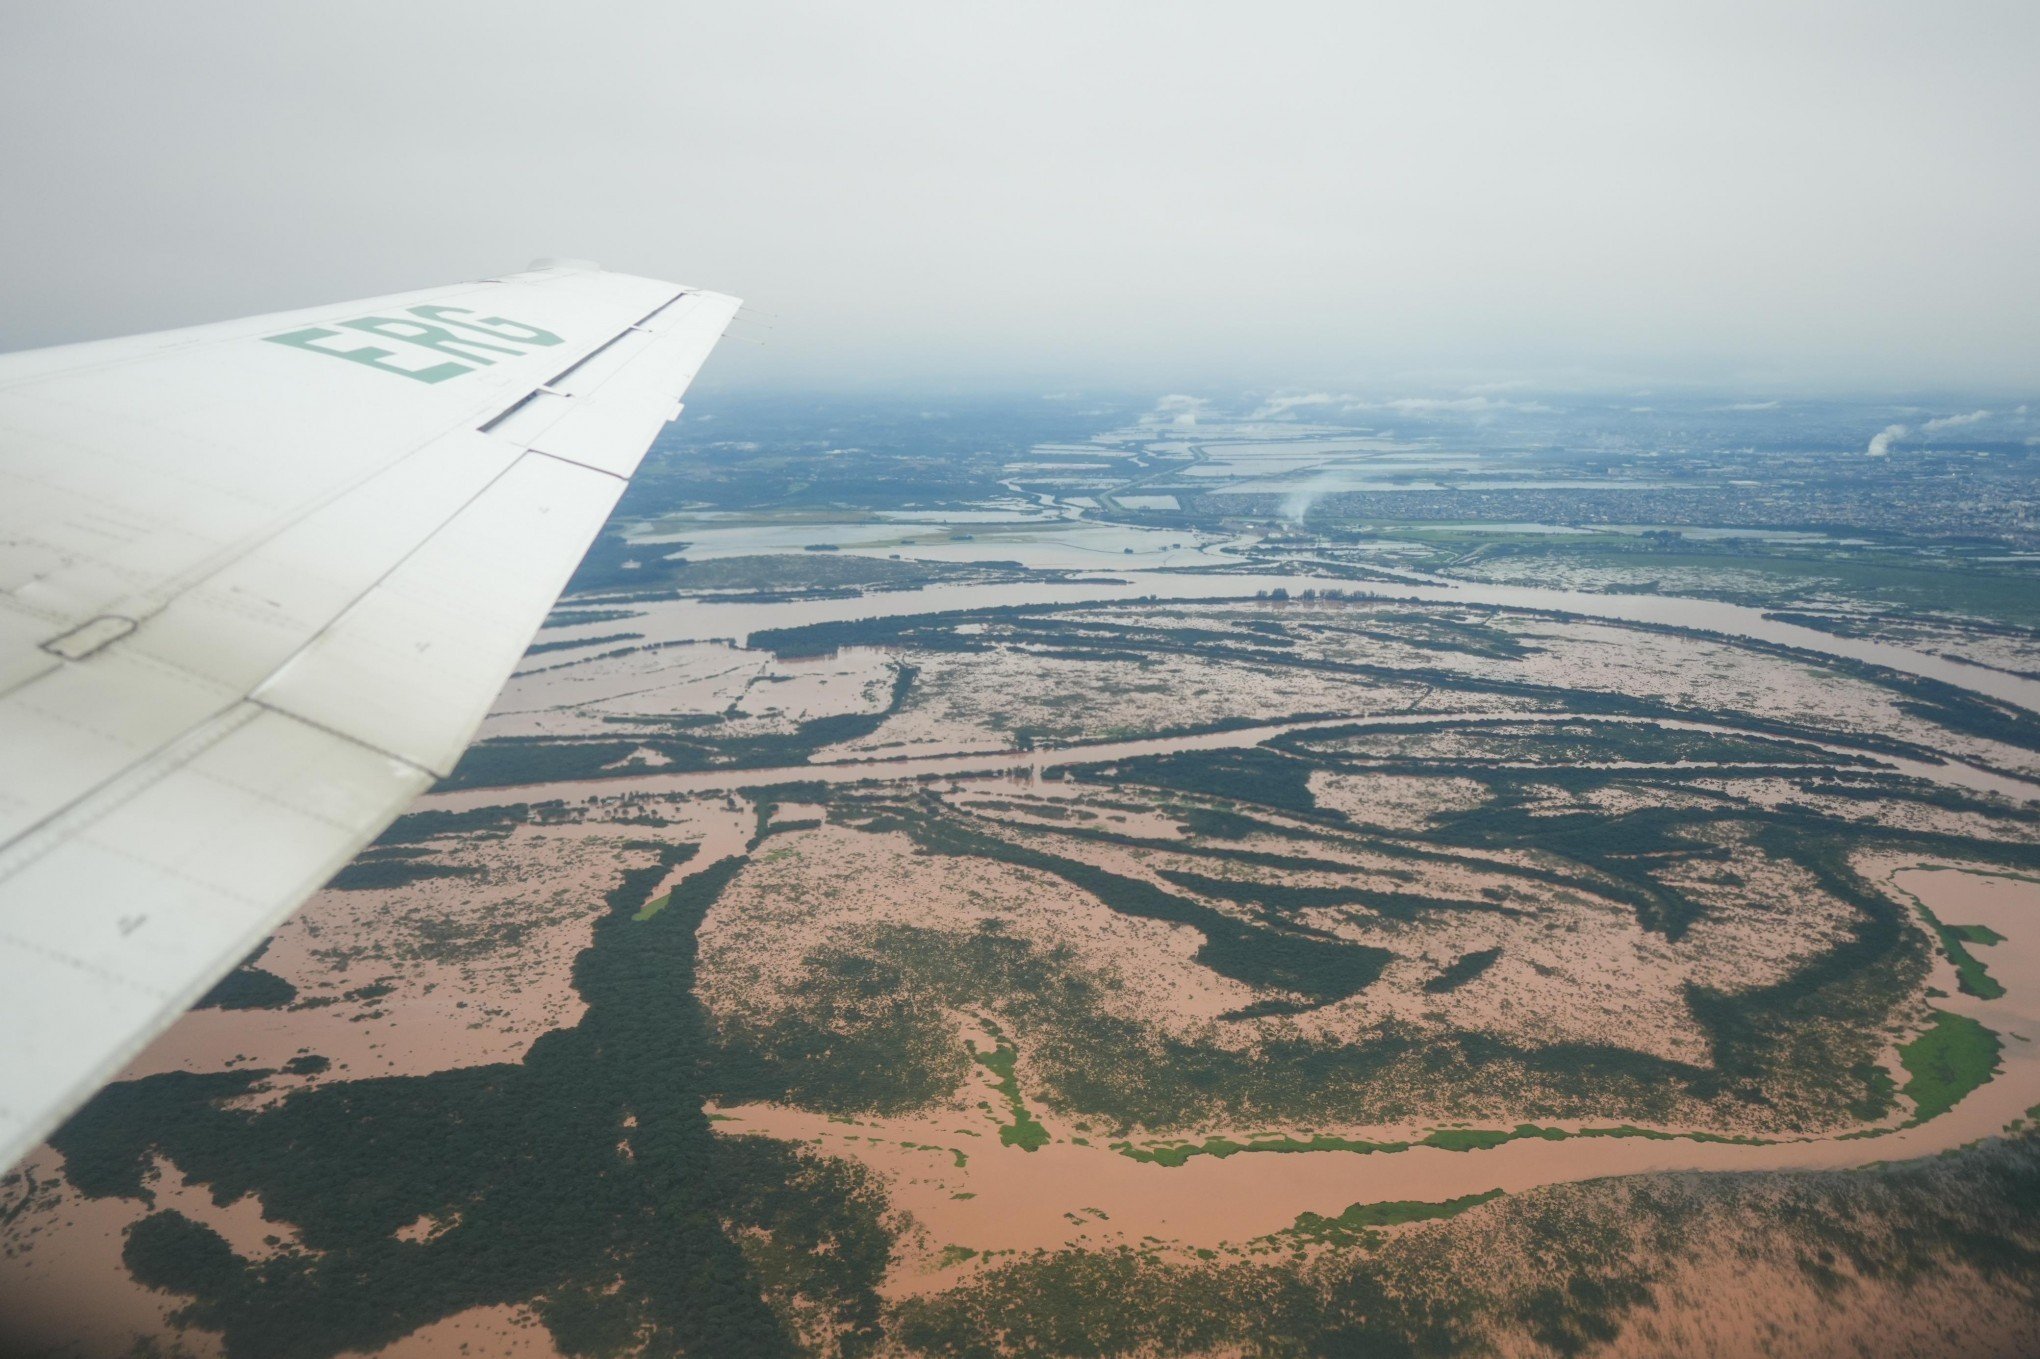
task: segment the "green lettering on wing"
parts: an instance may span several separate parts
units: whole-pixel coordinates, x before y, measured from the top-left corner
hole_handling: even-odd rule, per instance
[[[412,314],[438,321],[445,325],[476,331],[495,338],[533,346],[547,347],[563,343],[562,337],[552,332],[497,316],[463,319],[455,317],[473,317],[470,309],[438,305],[420,305],[408,309]]]
[[[562,335],[502,316],[475,316],[470,309],[443,305],[420,305],[405,309],[405,314],[363,316],[263,337],[270,342],[328,356],[433,385],[540,349],[564,343]],[[365,334],[383,343],[356,343],[348,331]]]
[[[525,350],[461,337],[443,327],[405,318],[377,316],[345,321],[340,324],[352,329],[404,342],[486,366],[498,361],[491,354],[521,357]]]

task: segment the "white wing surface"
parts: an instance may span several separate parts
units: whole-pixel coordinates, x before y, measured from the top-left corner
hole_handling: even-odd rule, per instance
[[[553,265],[494,280],[134,338],[0,356],[0,1170],[13,1163],[198,998],[455,761],[738,304],[726,296],[577,265]]]

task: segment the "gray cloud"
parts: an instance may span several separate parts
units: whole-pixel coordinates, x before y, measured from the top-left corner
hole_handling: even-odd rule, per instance
[[[1930,435],[1949,429],[1958,428],[1978,423],[1990,418],[1992,412],[1984,408],[1969,413],[1931,419],[1923,423],[1920,428],[1922,434]]]
[[[1200,415],[1210,404],[1207,399],[1183,394],[1170,394],[1159,398],[1153,411],[1141,419],[1142,424],[1192,427],[1196,425]]]
[[[1478,414],[1502,411],[1535,412],[1550,412],[1553,407],[1533,401],[1513,401],[1481,395],[1450,398],[1422,397],[1402,397],[1382,401],[1353,403],[1357,409],[1382,409],[1417,415],[1463,413]]]
[[[1122,383],[1150,390],[1380,390],[1399,373],[1452,372],[1454,385],[1573,372],[1761,384],[1904,384],[1908,390],[2026,388],[2040,365],[2040,253],[2029,248],[2040,185],[2026,130],[2040,123],[2040,6],[1957,0],[1933,8],[1884,0],[1669,6],[1582,0],[1556,6],[1187,0],[1164,9],[1060,0],[1006,7],[900,0],[863,4],[617,0],[561,11],[533,0],[362,0],[346,5],[22,0],[0,22],[0,182],[1,347],[166,326],[485,275],[555,252],[739,292],[773,319],[712,361],[710,382],[857,385],[944,382],[1044,391]],[[1837,228],[1836,206],[1874,194],[1880,207]]]
[[[1910,432],[1907,425],[1895,423],[1886,427],[1871,438],[1866,451],[1869,457],[1883,457],[1888,455],[1892,443],[1898,439],[1907,437]]]
[[[1247,416],[1249,420],[1294,419],[1299,410],[1351,405],[1356,401],[1353,397],[1320,392],[1306,394],[1277,396],[1269,398]]]

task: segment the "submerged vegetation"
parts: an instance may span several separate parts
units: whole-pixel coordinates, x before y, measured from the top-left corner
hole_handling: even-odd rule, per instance
[[[717,1136],[703,1111],[704,1023],[692,993],[696,929],[741,860],[724,860],[680,881],[659,913],[638,919],[650,891],[684,852],[627,871],[575,972],[588,1011],[578,1025],[545,1035],[522,1063],[319,1085],[257,1110],[223,1104],[267,1073],[168,1074],[110,1086],[56,1137],[73,1183],[86,1194],[146,1197],[149,1158],[161,1153],[227,1200],[249,1192],[296,1226],[305,1249],[254,1263],[238,1257],[212,1229],[166,1209],[141,1222],[125,1246],[128,1265],[143,1283],[190,1296],[182,1314],[192,1323],[224,1332],[230,1356],[325,1356],[378,1346],[462,1308],[528,1300],[565,1349],[602,1354],[640,1343],[667,1352],[773,1355],[798,1351],[794,1299],[821,1312],[854,1349],[869,1345],[879,1307],[874,1289],[892,1250],[877,1188],[856,1167],[765,1139]],[[424,1217],[454,1224],[421,1243],[399,1239],[396,1230]]]
[[[1986,927],[1944,924],[1916,895],[1908,894],[1923,918],[1934,932],[1942,953],[1956,970],[1958,986],[1963,993],[1987,1000],[2001,997],[2005,990],[1989,972],[1985,964],[1969,951],[1971,946],[1990,946],[2002,941],[2002,936]]]
[[[1313,1213],[1301,1214],[1293,1226],[1279,1236],[1296,1241],[1335,1245],[1374,1244],[1381,1240],[1380,1233],[1374,1229],[1449,1218],[1503,1196],[1500,1188],[1440,1202],[1393,1201],[1352,1205],[1336,1216],[1328,1217]]]
[[[1997,1035],[1974,1019],[1944,1011],[1934,1011],[1932,1025],[1899,1050],[1899,1058],[1909,1078],[1899,1092],[1914,1105],[1913,1122],[1923,1122],[1949,1111],[1961,1098],[1987,1081],[1997,1068],[2001,1044]]]
[[[1709,751],[1753,761],[1717,779],[1793,779],[1798,799],[1659,798],[1659,774],[1580,763],[1599,728],[1551,722],[1477,734],[1511,760],[1441,755],[1421,764],[1337,728],[1248,748],[1123,760],[1110,776],[1084,769],[1049,816],[1011,798],[974,807],[926,788],[805,783],[757,792],[751,855],[721,859],[658,891],[697,847],[643,840],[574,968],[586,1015],[538,1040],[524,1061],[409,1077],[319,1082],[264,1105],[244,1100],[271,1072],[170,1073],[110,1087],[59,1135],[71,1182],[86,1194],[146,1198],[157,1155],[224,1199],[253,1192],[303,1243],[262,1261],[239,1257],[213,1229],[168,1207],[141,1218],[124,1247],[136,1279],[184,1295],[183,1319],[225,1333],[230,1355],[324,1356],[374,1346],[470,1306],[524,1302],[569,1352],[798,1353],[822,1332],[843,1352],[981,1353],[985,1334],[1024,1335],[1029,1352],[1088,1356],[1201,1342],[1275,1354],[1218,1299],[1253,1296],[1306,1354],[1461,1344],[1471,1316],[1501,1317],[1563,1353],[1618,1330],[1658,1275],[1618,1263],[1633,1247],[1568,1248],[1492,1294],[1439,1293],[1431,1272],[1472,1246],[1450,1233],[1465,1214],[1502,1212],[1546,1252],[1550,1194],[1602,1213],[1587,1189],[1357,1204],[1221,1254],[1064,1252],[1010,1260],[952,1244],[938,1256],[961,1280],[942,1294],[885,1304],[877,1286],[899,1248],[885,1188],[858,1164],[794,1143],[715,1131],[704,1102],[774,1101],[846,1116],[939,1108],[979,1074],[1001,1146],[1025,1154],[1067,1139],[1162,1168],[1251,1154],[1393,1155],[1417,1147],[1473,1155],[1520,1140],[1654,1139],[1756,1144],[1777,1133],[1878,1121],[1903,1101],[1915,1123],[1941,1115],[1992,1075],[1999,1039],[1977,1022],[1944,1012],[1899,1051],[1903,1085],[1879,1064],[1883,1037],[1922,987],[1929,941],[1853,864],[1866,845],[2024,866],[2040,855],[2025,839],[1860,823],[1850,801],[1823,801],[1832,768],[1801,769],[1765,745]],[[878,922],[794,958],[801,1008],[732,1018],[707,1012],[697,995],[698,930],[752,861],[799,863],[806,829],[897,838],[934,861],[993,865],[1143,927],[1185,932],[1188,964],[1257,998],[1211,1023],[1257,1026],[1246,1044],[1191,1027],[1154,1027],[1113,1000],[1116,982],[996,917],[969,931]],[[1705,1059],[1670,1058],[1613,1042],[1541,1041],[1453,1021],[1453,1008],[1515,966],[1509,942],[1421,956],[1408,943],[1422,931],[1512,939],[1562,902],[1606,902],[1665,950],[1686,948],[1753,871],[1786,876],[1838,921],[1823,943],[1766,981],[1687,983],[1682,1002],[1707,1043]],[[424,812],[398,827],[338,886],[377,891],[476,872],[437,857],[444,836],[488,836],[565,811],[521,807],[489,814]],[[1323,776],[1377,774],[1477,790],[1396,829],[1333,811],[1317,795]],[[1426,1023],[1390,1016],[1353,1030],[1310,1031],[1298,1023],[1372,993],[1405,965],[1404,990],[1444,1009]],[[1163,807],[1189,835],[1158,839],[1106,819]],[[913,700],[917,668],[900,663],[886,711],[859,720],[868,731]],[[1676,1240],[1702,1191],[1680,1189],[1656,1229]],[[1853,786],[1902,803],[1916,788],[1862,767]],[[1286,1125],[1316,1131],[1184,1136],[1177,1129]],[[1323,1128],[1415,1123],[1412,1135],[1366,1138]],[[1966,802],[1970,826],[2014,825],[2003,807]],[[955,1015],[973,1014],[990,1043],[957,1040]],[[1943,949],[1985,938],[1933,922]],[[2030,1249],[2011,1223],[1990,1250]],[[418,1220],[448,1224],[415,1241],[398,1232]],[[782,821],[781,805],[820,806],[822,815]]]
[[[471,745],[451,773],[439,785],[442,790],[512,786],[570,780],[623,779],[655,769],[676,772],[720,768],[758,768],[801,764],[824,747],[870,735],[906,702],[918,671],[909,664],[895,667],[887,703],[876,711],[829,715],[800,722],[791,732],[733,735],[720,731],[716,718],[700,716],[661,724],[620,737],[495,737]],[[644,763],[647,754],[658,764]]]
[[[972,1058],[992,1075],[996,1092],[1004,1102],[1012,1120],[1000,1125],[999,1136],[1001,1143],[1032,1152],[1050,1141],[1047,1129],[1030,1113],[1022,1096],[1016,1074],[1017,1050],[993,1028],[993,1046],[988,1050],[980,1050],[972,1043]]]
[[[1263,1255],[1188,1261],[1146,1252],[1061,1251],[994,1266],[943,1292],[908,1300],[895,1309],[891,1332],[906,1353],[990,1359],[1017,1339],[1029,1353],[1068,1359],[1231,1350],[1250,1356],[1453,1355],[1505,1342],[1531,1354],[1580,1355],[1624,1336],[1683,1287],[1710,1288],[1704,1262],[1726,1251],[1776,1286],[1745,1301],[1774,1327],[1807,1326],[1830,1337],[1838,1328],[1870,1347],[1890,1339],[1895,1318],[1913,1318],[1917,1289],[1929,1279],[1974,1281],[2016,1314],[2034,1306],[2040,1234],[2025,1206],[2040,1189],[2040,1147],[2029,1134],[1925,1162],[1871,1171],[1775,1176],[1660,1175],[1442,1202],[1359,1205],[1339,1217],[1311,1217],[1269,1242]],[[2015,1349],[2016,1323],[1987,1333]],[[1830,1317],[1818,1304],[1839,1294],[1850,1304]],[[1921,1345],[1939,1343],[1929,1320]]]

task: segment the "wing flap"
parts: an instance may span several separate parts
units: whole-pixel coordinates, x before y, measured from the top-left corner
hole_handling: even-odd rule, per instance
[[[242,696],[228,688],[116,647],[104,650],[82,662],[59,665],[0,700],[0,743],[10,767],[34,775],[8,778],[0,789],[0,844],[9,842],[53,818],[70,805],[230,707]]]
[[[429,773],[293,719],[244,703],[198,728],[171,749],[137,766],[61,819],[0,851],[0,962],[10,983],[4,1003],[9,1041],[0,1052],[0,1157],[13,1161],[232,968],[379,829],[385,808],[402,805],[430,784]]]
[[[255,692],[255,700],[445,775],[450,770],[626,485],[619,478],[543,456],[527,455]]]
[[[433,441],[347,496],[337,499],[288,527],[170,602],[160,613],[141,622],[126,647],[187,671],[208,677],[245,694],[263,682],[517,463],[521,451],[473,431],[461,431]]]
[[[735,300],[720,295],[695,293],[679,298],[646,323],[548,386],[549,401],[525,408],[492,432],[519,440],[541,452],[626,477],[633,474],[659,427],[679,414],[679,396],[736,312]]]
[[[578,402],[532,442],[535,451],[618,477],[631,476],[659,429],[678,414],[678,404],[668,392],[650,391],[613,394],[606,392],[595,398]]]

